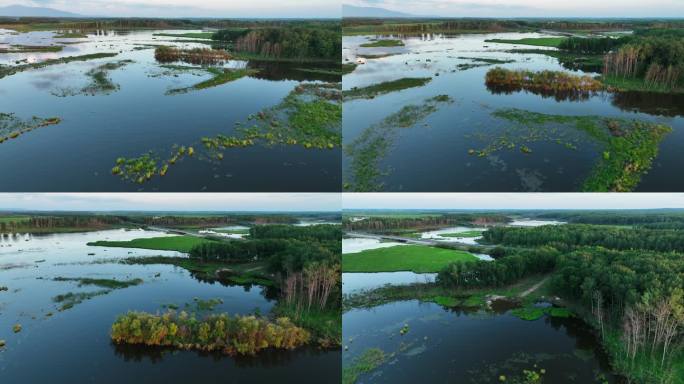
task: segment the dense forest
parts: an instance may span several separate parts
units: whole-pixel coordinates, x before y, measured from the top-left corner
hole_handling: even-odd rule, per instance
[[[300,227],[277,225],[262,225],[251,228],[249,239],[229,241],[203,243],[191,248],[190,257],[206,261],[219,261],[229,263],[236,263],[248,261],[267,261],[269,272],[275,275],[280,287],[284,302],[298,315],[313,308],[317,310],[336,310],[340,308],[341,276],[341,228],[336,225],[317,225]]]
[[[343,225],[346,230],[355,231],[390,232],[394,230],[417,229],[426,229],[460,225],[470,225],[483,226],[500,223],[505,223],[511,220],[507,216],[502,214],[454,213],[447,214],[395,216],[365,216],[361,215],[357,218],[343,217]]]
[[[535,246],[550,245],[562,250],[570,250],[576,247],[589,246],[599,246],[612,249],[623,250],[638,249],[665,252],[684,252],[684,232],[676,230],[659,230],[643,228],[631,229],[632,228],[601,227],[577,224],[556,226],[543,226],[531,228],[495,227],[483,233],[483,241],[489,243],[510,246],[537,247]]]
[[[566,301],[579,315],[593,326],[610,354],[614,368],[634,382],[653,383],[681,383],[679,373],[684,362],[684,233],[677,230],[636,227],[632,228],[579,224],[569,224],[529,228],[494,227],[484,233],[484,241],[498,245],[496,260],[491,262],[463,262],[451,264],[438,273],[437,284],[452,289],[470,289],[508,286],[527,276],[551,273],[551,288],[555,294],[564,297]],[[647,225],[677,223],[680,215],[675,212],[661,212],[651,216],[636,212],[600,212],[556,211],[537,215],[565,219],[575,222],[587,221]]]
[[[237,52],[255,54],[267,58],[308,59],[314,58],[322,60],[341,62],[341,32],[338,25],[333,24],[325,29],[319,26],[315,28],[304,26],[283,26],[276,28],[259,28],[239,30],[233,29],[220,30],[212,36],[216,40],[233,42],[233,49]]]
[[[96,229],[109,227],[124,224],[125,218],[118,216],[104,216],[82,215],[69,215],[67,216],[12,216],[4,217],[0,216],[0,233],[30,232],[32,229],[38,230],[66,228],[91,228]]]

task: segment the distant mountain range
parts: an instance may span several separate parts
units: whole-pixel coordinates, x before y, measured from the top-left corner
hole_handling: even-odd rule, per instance
[[[371,7],[362,7],[343,4],[342,9],[342,17],[358,17],[381,18],[394,18],[411,17],[415,17],[415,15],[399,12],[388,10],[383,8]]]
[[[39,7],[31,7],[19,5],[10,5],[8,6],[0,7],[0,17],[4,16],[7,17],[84,17],[81,15],[49,8]]]

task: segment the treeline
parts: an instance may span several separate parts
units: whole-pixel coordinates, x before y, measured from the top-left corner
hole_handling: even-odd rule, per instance
[[[213,39],[233,42],[233,49],[237,52],[249,53],[267,58],[310,59],[315,59],[323,61],[341,61],[341,31],[338,26],[330,25],[323,28],[315,28],[303,26],[285,26],[274,28],[260,28],[241,30],[231,29],[221,30],[214,34]]]
[[[621,250],[639,249],[663,252],[684,252],[684,232],[673,230],[659,230],[640,228],[635,229],[625,228],[605,227],[577,224],[555,226],[544,226],[529,228],[495,227],[483,233],[483,241],[488,243],[509,246],[533,247],[545,245],[550,245],[564,251],[571,250],[576,247],[589,246],[599,246],[612,249]]]
[[[196,216],[176,216],[172,215],[154,216],[131,216],[131,220],[144,225],[154,225],[175,227],[182,226],[211,227],[211,226],[230,225],[246,223],[254,223],[258,224],[273,223],[281,223],[285,224],[294,223],[298,221],[295,217],[288,215],[271,215],[266,214],[262,215],[218,215]]]
[[[560,258],[552,283],[557,290],[584,304],[604,340],[609,340],[617,334],[622,343],[612,343],[612,353],[618,356],[615,363],[620,370],[633,372],[633,380],[640,382],[677,382],[669,368],[673,356],[678,355],[680,360],[684,343],[684,257],[680,254],[633,251],[617,251],[600,248],[580,249]]]
[[[438,274],[436,280],[438,284],[452,288],[474,288],[497,287],[509,285],[523,278],[531,275],[550,272],[555,268],[557,260],[561,253],[553,247],[542,247],[532,250],[519,250],[509,251],[506,255],[491,262],[478,261],[453,263],[441,270]]]
[[[578,211],[551,211],[553,212],[535,213],[531,214],[536,218],[543,219],[551,219],[565,221],[572,223],[607,225],[624,225],[659,228],[678,228],[684,225],[684,212],[626,211],[592,211],[588,212]]]
[[[68,228],[103,228],[124,223],[125,219],[118,216],[69,215],[67,216],[40,216],[22,217],[15,220],[4,220],[0,221],[0,233],[4,233],[15,232],[19,230],[24,231],[29,231],[33,229]]]
[[[591,54],[603,54],[608,52],[615,48],[625,44],[633,39],[630,37],[625,37],[615,38],[607,37],[595,38],[569,37],[561,42],[558,48],[562,50],[573,52]]]
[[[459,225],[472,226],[484,226],[509,222],[510,218],[501,214],[462,214],[452,213],[454,214],[430,215],[409,217],[375,216],[367,216],[360,215],[363,219],[349,218],[343,218],[343,225],[346,230],[355,231],[361,231],[382,232],[395,230],[412,229],[425,229]]]
[[[313,308],[317,310],[340,309],[341,278],[341,243],[342,233],[339,226],[331,225],[294,226],[272,225],[254,226],[250,231],[250,238],[242,240],[202,243],[192,248],[188,255],[192,258],[196,258],[206,261],[218,261],[230,263],[250,261],[266,261],[269,272],[276,276],[276,280],[280,283],[281,293],[285,303],[293,308],[296,317]]]

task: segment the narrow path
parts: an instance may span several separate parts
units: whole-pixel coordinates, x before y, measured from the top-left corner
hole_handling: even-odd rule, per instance
[[[546,277],[519,295],[520,299],[525,297],[539,288],[550,279],[550,276],[546,276]]]

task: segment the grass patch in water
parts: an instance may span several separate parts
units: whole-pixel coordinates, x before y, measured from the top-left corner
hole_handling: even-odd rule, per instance
[[[282,300],[272,309],[272,313],[276,316],[290,318],[293,323],[308,330],[311,334],[312,338],[321,347],[326,348],[337,347],[341,345],[342,339],[342,318],[339,308],[333,309],[327,308],[323,310],[313,307],[308,310],[303,310],[294,304],[289,305]]]
[[[379,47],[401,47],[405,45],[401,40],[385,39],[380,39],[382,40],[371,41],[373,42],[365,43],[361,44],[360,47],[368,48]]]
[[[496,93],[507,93],[518,92],[524,90],[547,97],[554,97],[558,100],[579,100],[586,99],[590,96],[597,93],[605,88],[602,82],[591,76],[587,75],[576,75],[561,71],[554,71],[546,70],[540,71],[518,70],[511,70],[499,67],[497,67],[488,71],[485,78],[485,84],[490,91]]]
[[[53,301],[60,304],[59,311],[70,309],[84,301],[89,300],[95,297],[105,295],[111,292],[111,290],[107,289],[106,290],[102,290],[90,292],[76,292],[78,293],[71,292],[53,297]]]
[[[358,65],[353,63],[344,63],[346,64],[342,64],[342,74],[344,75],[352,73],[356,69]]]
[[[431,78],[403,78],[397,80],[389,81],[360,88],[353,88],[349,90],[343,91],[343,97],[347,100],[360,99],[358,98],[371,99],[381,95],[416,87],[422,87],[431,81]]]
[[[212,68],[207,68],[206,71],[212,74],[212,78],[201,82],[186,88],[178,88],[167,91],[166,95],[172,95],[186,93],[195,90],[201,90],[218,86],[234,81],[247,76],[250,76],[259,72],[259,70],[253,69],[234,69]]]
[[[342,384],[353,384],[357,382],[359,376],[363,374],[368,373],[374,370],[384,363],[386,358],[385,354],[380,348],[369,348],[360,355],[355,358],[352,363],[345,367],[343,367],[342,376]]]
[[[64,47],[60,45],[43,46],[23,45],[12,45],[8,48],[0,48],[0,53],[31,53],[50,52],[54,53],[55,52],[61,52]]]
[[[567,39],[566,37],[544,37],[542,38],[533,38],[511,39],[491,39],[485,40],[485,42],[500,43],[508,44],[529,45],[534,46],[555,47],[559,47],[561,43]]]
[[[634,91],[639,92],[651,92],[673,94],[680,93],[684,93],[684,88],[674,88],[654,83],[648,83],[642,78],[632,77],[634,78],[610,75],[612,76],[601,76],[601,79],[604,84],[612,90],[620,92]]]
[[[256,145],[270,146],[279,145],[299,145],[308,149],[333,149],[341,145],[341,135],[342,109],[340,83],[301,83],[281,102],[275,106],[248,117],[248,121],[252,122],[250,127],[245,127],[242,122],[236,122],[235,134],[228,136],[220,134],[213,137],[201,137],[201,146],[206,152],[204,159],[214,162],[223,160],[223,150],[248,147]],[[142,184],[156,175],[165,176],[171,166],[186,156],[193,156],[195,147],[175,146],[169,159],[161,160],[151,152],[136,158],[118,158],[112,170],[113,175]]]
[[[22,120],[12,113],[0,113],[0,144],[10,139],[14,139],[23,134],[31,131],[35,129],[51,125],[55,125],[60,123],[61,119],[56,117],[48,118],[40,118],[35,116],[28,120]]]
[[[566,308],[554,307],[547,307],[543,308],[541,307],[523,306],[525,307],[518,308],[511,310],[511,315],[527,321],[534,321],[539,319],[547,315],[552,317],[565,318],[569,318],[574,316],[573,312]]]
[[[431,114],[437,111],[440,106],[454,102],[448,95],[440,95],[426,100],[422,104],[405,106],[399,111],[387,117],[379,123],[372,125],[361,133],[359,137],[345,147],[345,152],[351,159],[351,175],[345,178],[344,189],[359,192],[377,191],[384,189],[380,178],[387,175],[390,171],[380,169],[380,162],[386,155],[392,145],[398,129],[411,127]]]
[[[511,138],[507,133],[481,151],[471,150],[471,153],[486,156],[497,150],[515,148],[517,142],[550,141],[567,146],[569,142],[554,133],[566,131],[553,131],[547,125],[569,126],[586,133],[603,146],[603,153],[591,173],[582,184],[581,190],[588,192],[626,192],[635,189],[641,178],[650,168],[658,152],[658,147],[662,139],[673,129],[664,125],[636,120],[616,119],[597,116],[577,116],[551,115],[516,109],[502,109],[494,112],[493,116],[515,123],[520,127],[525,127],[532,133],[524,137]],[[576,142],[570,145],[580,145]]]
[[[0,66],[0,79],[22,72],[35,69],[38,69],[54,65],[65,64],[78,61],[86,61],[117,56],[119,53],[98,53],[94,54],[90,54],[77,56],[72,56],[55,59],[51,59],[36,63],[23,64],[14,66]]]
[[[226,314],[213,314],[199,319],[185,312],[168,311],[160,316],[143,312],[132,312],[119,316],[112,326],[110,339],[118,344],[124,344],[172,347],[178,349],[192,349],[204,351],[215,351],[230,355],[254,355],[261,350],[269,348],[291,350],[306,344],[310,341],[309,331],[295,325],[287,317],[281,317],[274,320],[252,316],[230,316]]]
[[[79,287],[86,285],[92,285],[104,288],[115,289],[121,289],[142,284],[143,280],[138,278],[129,280],[103,279],[97,279],[81,277],[75,278],[57,277],[53,279],[53,281],[66,282],[64,281],[73,282],[77,282]]]
[[[175,251],[187,253],[195,246],[204,243],[209,243],[215,241],[193,236],[184,236],[170,236],[134,239],[127,241],[98,241],[86,243],[89,246],[118,247],[127,248],[134,248],[169,251]]]
[[[391,247],[366,250],[361,252],[342,255],[342,272],[384,272],[411,271],[417,273],[430,273],[438,272],[447,265],[454,262],[469,261],[478,261],[476,257],[469,253],[463,251],[418,245],[404,245]]]
[[[603,65],[603,55],[583,54],[573,52],[569,52],[557,50],[529,49],[512,49],[512,50],[505,51],[509,53],[522,54],[539,54],[549,56],[557,59],[564,68],[574,70],[581,70],[585,72],[601,72]]]

